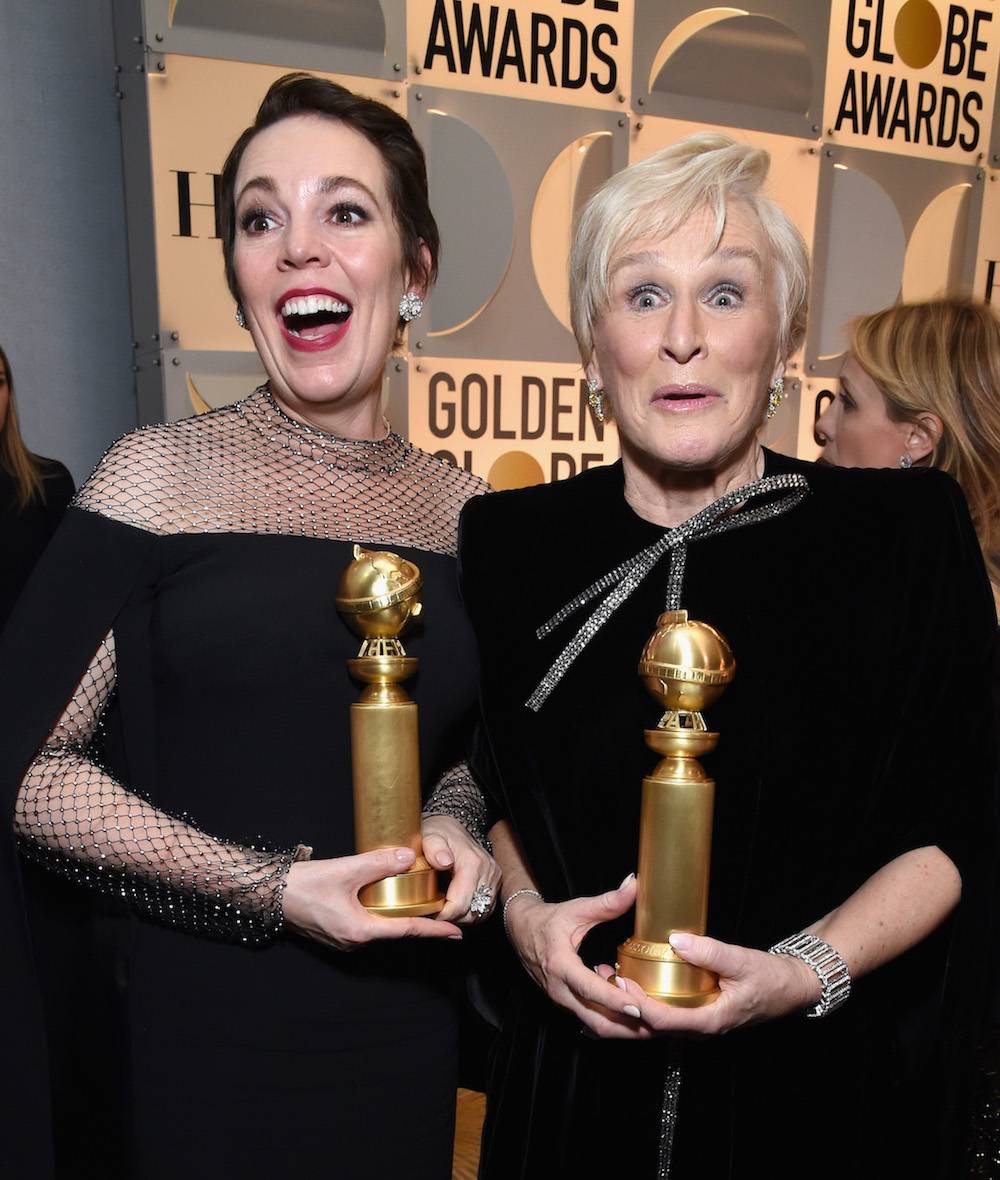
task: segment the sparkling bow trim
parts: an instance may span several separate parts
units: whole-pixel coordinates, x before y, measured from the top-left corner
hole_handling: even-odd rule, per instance
[[[667,583],[666,610],[679,609],[686,559],[686,547],[689,542],[720,534],[776,517],[794,507],[804,499],[809,490],[806,478],[798,473],[766,477],[730,491],[663,536],[651,546],[615,567],[575,597],[536,630],[537,638],[543,639],[583,606],[602,595],[606,596],[555,660],[526,702],[527,707],[537,712],[546,701],[571,665],[619,607],[637,588],[666,553],[672,554]],[[730,511],[751,500],[779,492],[789,493],[780,498],[739,512]]]

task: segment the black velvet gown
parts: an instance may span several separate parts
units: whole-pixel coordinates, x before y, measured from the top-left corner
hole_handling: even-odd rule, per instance
[[[26,779],[32,809],[21,826],[27,848],[67,874],[107,885],[139,908],[123,931],[126,1016],[122,1049],[129,1178],[320,1176],[363,1179],[394,1174],[440,1180],[450,1176],[457,1039],[451,990],[458,947],[450,943],[386,943],[348,956],[287,934],[269,938],[263,914],[280,898],[280,878],[272,873],[233,906],[203,833],[224,838],[251,866],[272,865],[263,851],[309,844],[320,859],[354,852],[348,715],[360,689],[346,669],[360,642],[337,615],[334,594],[355,542],[392,549],[418,563],[424,578],[424,614],[404,643],[421,667],[408,686],[420,708],[422,769],[429,785],[464,756],[476,684],[474,643],[460,606],[453,558],[458,508],[481,484],[392,436],[384,443],[354,444],[321,435],[284,417],[263,390],[233,408],[128,436],[111,451],[70,511],[3,639],[4,785],[10,800],[40,742],[53,734]],[[17,1118],[37,1120],[38,1049],[29,1042],[37,1009],[28,986],[12,1002],[28,1090]],[[81,797],[90,814],[114,811],[105,866],[72,851]],[[166,885],[172,867],[155,859],[164,842],[183,860],[187,847],[207,885]],[[17,1175],[45,1175],[42,1130],[17,1160]],[[5,891],[8,941],[27,973],[21,927]],[[94,1052],[119,1052],[112,1029],[97,1029]]]
[[[707,713],[708,726],[722,734],[716,751],[703,761],[717,783],[708,932],[726,942],[764,949],[832,911],[881,866],[908,850],[938,844],[963,874],[964,898],[957,914],[925,943],[856,984],[848,1004],[823,1020],[798,1014],[719,1038],[680,1043],[682,1077],[671,1177],[951,1175],[952,1129],[964,1082],[964,1035],[982,1001],[981,969],[971,951],[982,936],[982,866],[991,850],[989,661],[996,620],[976,538],[957,485],[937,472],[840,471],[766,454],[767,473],[803,472],[812,491],[798,506],[772,520],[689,544],[681,606],[726,636],[738,662],[735,680]],[[637,658],[665,604],[666,559],[610,618],[536,714],[523,703],[594,606],[590,605],[541,641],[534,630],[598,578],[657,540],[663,530],[637,517],[624,501],[622,469],[616,464],[546,487],[495,495],[469,504],[463,516],[459,552],[464,595],[480,645],[485,736],[477,767],[501,797],[546,899],[557,901],[614,888],[636,865],[641,780],[656,760],[642,740],[662,711],[639,684]],[[660,1125],[666,1064],[664,1043],[599,1042],[549,1002],[508,955],[506,1017],[491,1082],[481,1175],[490,1180],[615,1173],[644,1178],[662,1175]],[[610,963],[633,925],[631,915],[590,932],[580,951],[586,964]]]

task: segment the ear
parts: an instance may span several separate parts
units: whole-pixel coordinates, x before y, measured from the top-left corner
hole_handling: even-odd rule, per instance
[[[929,460],[939,443],[943,434],[943,423],[939,416],[931,412],[921,412],[914,421],[905,423],[903,435],[906,449],[915,463]]]
[[[773,386],[779,378],[783,378],[787,365],[787,359],[783,356],[779,354],[776,356],[774,368],[771,375],[769,385]]]
[[[404,290],[414,292],[422,299],[426,298],[428,287],[428,281],[432,266],[432,260],[430,252],[425,242],[421,239],[419,247],[419,264],[417,273],[411,275],[409,271],[404,271]]]

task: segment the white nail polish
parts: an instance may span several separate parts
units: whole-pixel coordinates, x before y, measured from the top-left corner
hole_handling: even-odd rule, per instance
[[[622,990],[627,990],[627,988],[624,981],[621,977],[616,975],[614,978],[614,982],[617,987]]]
[[[635,1006],[630,1004],[625,1006],[623,1010],[626,1015],[635,1018],[639,1018],[641,1015],[640,1010]]]

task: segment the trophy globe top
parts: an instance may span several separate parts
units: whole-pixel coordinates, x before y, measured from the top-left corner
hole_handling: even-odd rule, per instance
[[[728,643],[718,631],[707,623],[689,619],[686,610],[667,611],[658,618],[656,628],[644,647],[639,664],[639,672],[648,691],[667,710],[680,713],[698,713],[718,698],[735,675],[735,661]]]
[[[347,566],[339,582],[336,595],[337,609],[353,629],[365,639],[396,639],[410,619],[419,615],[422,607],[420,595],[422,580],[419,568],[412,562],[392,552],[367,550],[355,544],[353,561]]]

